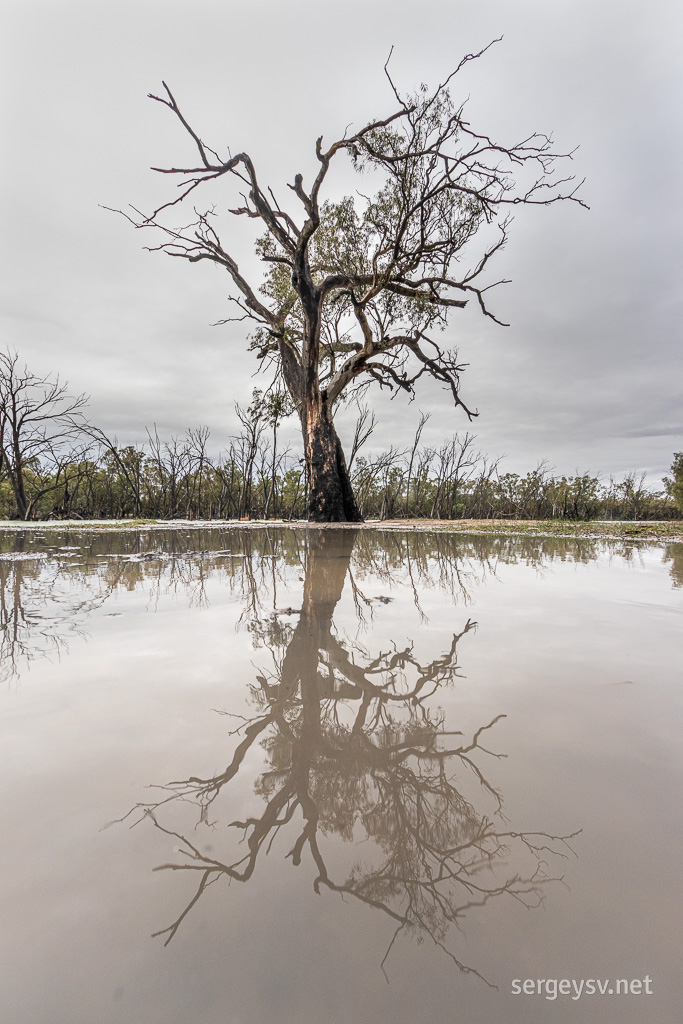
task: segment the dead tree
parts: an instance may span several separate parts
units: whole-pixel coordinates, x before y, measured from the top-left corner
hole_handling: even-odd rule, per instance
[[[477,414],[460,396],[461,364],[457,354],[434,341],[434,332],[446,326],[450,314],[474,298],[484,315],[501,324],[487,304],[487,291],[501,282],[489,278],[490,263],[505,245],[511,209],[518,205],[547,205],[567,199],[581,203],[574,178],[556,175],[557,165],[572,155],[555,152],[549,135],[533,133],[516,142],[499,143],[471,128],[463,106],[451,99],[450,84],[463,68],[484,53],[466,55],[454,71],[432,91],[423,85],[412,95],[400,93],[385,67],[395,109],[325,147],[322,135],[314,145],[319,169],[308,185],[299,173],[289,185],[291,209],[261,182],[247,152],[219,156],[186,117],[168,86],[151,98],[167,107],[188,135],[199,158],[154,171],[180,178],[178,194],[147,215],[134,208],[124,215],[137,227],[162,231],[163,239],[152,248],[194,263],[206,260],[224,269],[232,284],[235,315],[226,319],[251,322],[250,346],[260,360],[274,363],[291,396],[301,423],[309,492],[308,516],[313,521],[359,521],[361,517],[334,422],[334,410],[344,395],[372,383],[411,394],[419,378],[429,375],[441,384],[470,419]],[[266,267],[263,281],[248,280],[224,238],[223,224],[215,206],[194,207],[194,223],[180,228],[172,217],[225,177],[242,196],[228,213],[255,221],[260,232],[254,247]],[[373,195],[323,199],[326,178],[333,161],[345,154],[359,172],[368,171],[380,182]]]
[[[23,520],[29,519],[39,498],[68,485],[80,472],[79,464],[87,455],[88,443],[73,446],[81,433],[77,420],[87,403],[86,395],[70,396],[67,384],[61,383],[58,375],[37,375],[21,364],[17,353],[7,349],[0,352],[0,471],[7,474],[15,501],[18,517]]]

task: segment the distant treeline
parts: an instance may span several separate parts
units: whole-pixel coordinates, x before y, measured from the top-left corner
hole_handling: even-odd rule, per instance
[[[162,440],[154,427],[144,445],[122,447],[91,426],[85,441],[28,458],[21,467],[21,502],[6,461],[0,468],[0,517],[28,519],[68,518],[79,519],[137,518],[188,519],[303,519],[306,515],[306,485],[303,461],[279,442],[279,416],[264,416],[257,400],[247,409],[237,409],[242,428],[218,459],[209,453],[209,429],[188,430],[184,435]],[[365,518],[488,519],[661,520],[682,518],[675,500],[677,474],[657,491],[645,487],[645,474],[629,473],[622,478],[603,481],[589,473],[558,477],[544,462],[524,475],[501,472],[500,463],[477,451],[473,435],[455,435],[436,447],[420,443],[426,417],[422,418],[411,447],[400,449],[393,446],[377,454],[360,454],[374,427],[374,418],[362,409],[348,460],[357,501]],[[681,461],[677,455],[672,471]]]
[[[145,518],[178,519],[306,519],[308,500],[304,460],[281,442],[281,422],[296,412],[289,398],[273,384],[265,393],[255,388],[248,407],[234,406],[241,428],[218,458],[211,452],[209,428],[188,429],[184,435],[161,439],[155,425],[144,445],[122,446],[86,419],[87,396],[72,396],[58,375],[33,373],[10,348],[0,351],[0,518],[35,519],[61,518],[74,519]],[[422,414],[411,445],[368,454],[365,448],[377,425],[374,413],[358,403],[355,431],[348,453],[348,469],[359,510],[366,519],[416,518],[431,519],[595,519],[656,520],[681,518],[683,511],[683,453],[674,453],[671,478],[664,478],[662,491],[645,488],[645,474],[629,473],[622,479],[605,482],[589,473],[558,477],[545,462],[523,476],[500,471],[500,463],[477,450],[473,434],[456,434],[433,447],[421,441],[429,416]]]

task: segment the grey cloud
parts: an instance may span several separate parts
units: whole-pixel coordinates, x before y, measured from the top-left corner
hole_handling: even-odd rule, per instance
[[[384,441],[408,445],[421,408],[434,412],[427,433],[431,443],[457,429],[474,429],[482,447],[519,472],[545,458],[566,473],[578,466],[617,472],[638,466],[660,476],[681,443],[680,408],[683,350],[680,339],[682,215],[676,199],[683,174],[680,98],[683,84],[678,49],[683,14],[666,0],[620,6],[588,0],[568,5],[526,0],[517,3],[425,2],[417,20],[413,4],[351,1],[340,19],[334,6],[310,2],[231,4],[213,0],[192,4],[118,1],[117,5],[29,0],[4,11],[3,128],[11,159],[2,166],[2,344],[15,345],[36,369],[57,369],[78,390],[92,393],[92,417],[123,440],[143,440],[145,424],[155,421],[170,432],[207,422],[219,447],[236,427],[232,404],[249,398],[257,362],[245,350],[243,329],[209,326],[227,313],[226,285],[219,275],[143,252],[144,237],[97,205],[149,207],[172,190],[148,165],[180,160],[188,149],[164,110],[144,97],[166,79],[212,143],[251,150],[263,177],[282,196],[296,171],[311,174],[314,139],[323,131],[327,139],[392,105],[382,68],[393,43],[392,71],[404,88],[443,77],[461,55],[504,33],[504,38],[462,81],[472,123],[507,139],[535,129],[552,130],[561,150],[581,144],[573,160],[591,212],[572,207],[520,211],[494,274],[514,279],[496,297],[495,310],[513,326],[502,330],[470,310],[454,319],[445,337],[470,365],[463,379],[464,394],[482,414],[471,426],[436,386],[425,387],[412,405],[375,394]],[[346,169],[334,179],[340,192],[360,185]],[[342,433],[353,429],[343,413]]]

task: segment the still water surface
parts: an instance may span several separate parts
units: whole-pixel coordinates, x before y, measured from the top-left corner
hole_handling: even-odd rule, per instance
[[[134,1022],[214,1024],[404,1022],[625,1022],[679,1024],[683,1004],[681,862],[683,545],[636,548],[606,542],[310,528],[294,530],[0,531],[0,584],[3,778],[2,1021],[35,1024]],[[553,979],[647,979],[651,994],[553,995]],[[541,994],[513,993],[513,981],[543,979]]]

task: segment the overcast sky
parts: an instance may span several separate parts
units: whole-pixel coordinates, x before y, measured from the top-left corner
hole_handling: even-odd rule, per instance
[[[462,381],[463,399],[481,413],[474,426],[479,446],[512,471],[525,471],[544,458],[561,473],[647,471],[655,484],[683,444],[682,254],[683,66],[680,55],[683,9],[677,0],[467,0],[307,2],[267,0],[140,0],[106,3],[53,0],[6,1],[2,8],[2,331],[0,343],[17,349],[35,371],[58,370],[75,391],[91,394],[90,418],[124,442],[140,441],[154,420],[163,434],[206,424],[217,452],[235,429],[234,401],[248,402],[257,363],[246,350],[242,326],[211,327],[227,313],[227,278],[205,264],[196,266],[141,250],[147,239],[100,205],[148,209],[168,197],[171,182],[148,170],[152,164],[178,163],[188,156],[187,142],[168,111],[145,98],[166,80],[189,117],[212,146],[251,153],[261,180],[282,194],[296,172],[312,168],[315,138],[339,138],[348,123],[358,125],[395,109],[382,69],[392,44],[393,77],[403,90],[444,78],[463,56],[501,35],[505,38],[457,79],[455,95],[469,96],[469,119],[476,129],[511,142],[534,130],[552,132],[558,150],[578,148],[573,165],[590,212],[573,205],[520,211],[495,275],[512,279],[492,303],[507,329],[483,320],[474,309],[455,313],[447,336],[469,367]],[[425,439],[432,444],[469,424],[434,384],[427,384],[412,403],[374,396],[381,430],[375,440],[408,444],[422,409],[433,413]],[[354,182],[330,179],[331,199]],[[234,205],[232,186],[225,181],[225,205]]]

